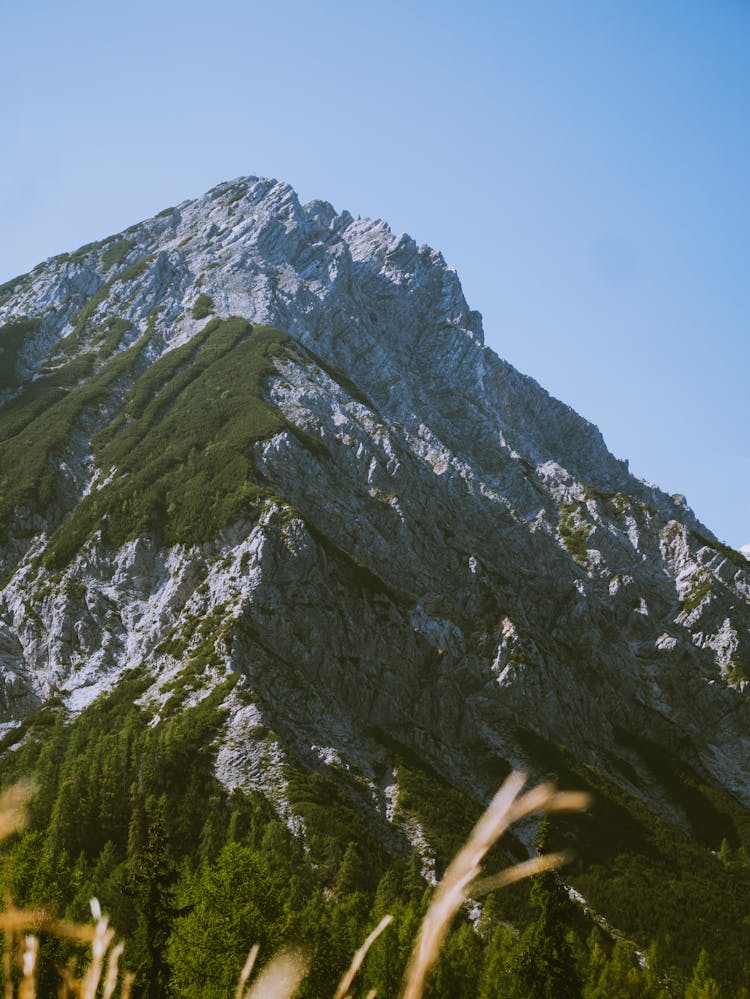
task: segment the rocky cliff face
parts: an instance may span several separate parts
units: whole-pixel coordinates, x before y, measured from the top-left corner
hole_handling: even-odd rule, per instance
[[[532,746],[556,744],[681,825],[689,820],[653,761],[653,747],[750,806],[750,564],[699,523],[684,501],[637,480],[607,450],[597,429],[484,347],[481,316],[468,308],[457,276],[438,253],[376,221],[353,218],[320,201],[303,206],[286,184],[250,178],[221,186],[103,242],[48,261],[0,289],[0,518],[4,583],[0,596],[0,720],[9,732],[50,697],[76,713],[133,667],[152,678],[144,698],[162,712],[197,701],[228,676],[240,679],[225,698],[231,716],[218,744],[217,769],[226,785],[261,787],[285,810],[284,773],[288,759],[356,779],[372,806],[390,818],[397,790],[391,764],[394,745],[418,756],[476,799],[487,795],[508,765],[543,767]]]

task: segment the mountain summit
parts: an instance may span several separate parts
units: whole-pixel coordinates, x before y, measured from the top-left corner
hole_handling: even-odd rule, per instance
[[[410,759],[473,801],[484,801],[509,767],[596,777],[600,793],[640,803],[677,828],[708,839],[731,826],[730,812],[750,807],[750,564],[699,523],[685,502],[633,477],[607,450],[598,429],[484,346],[481,316],[467,306],[457,275],[437,252],[377,221],[352,217],[319,200],[303,206],[289,185],[252,177],[225,184],[108,239],[51,259],[0,288],[0,567],[0,714],[7,746],[23,736],[23,723],[49,701],[74,715],[137,670],[155,724],[221,690],[227,721],[214,740],[216,773],[227,788],[259,788],[293,825],[296,820],[286,789],[290,767],[316,771],[337,782],[382,824],[399,822],[398,759]],[[704,806],[713,818],[708,834],[699,816]]]

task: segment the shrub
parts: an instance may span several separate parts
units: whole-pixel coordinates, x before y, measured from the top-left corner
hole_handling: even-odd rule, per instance
[[[104,252],[102,256],[102,265],[104,270],[108,270],[113,266],[121,264],[130,250],[137,245],[135,242],[127,238],[122,238],[113,242]]]
[[[214,303],[212,297],[202,292],[196,300],[192,308],[192,318],[199,320],[205,318],[214,310]]]

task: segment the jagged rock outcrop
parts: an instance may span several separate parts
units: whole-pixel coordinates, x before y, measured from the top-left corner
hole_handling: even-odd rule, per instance
[[[291,187],[249,177],[227,184],[96,245],[50,260],[0,289],[0,519],[4,532],[0,602],[0,720],[8,730],[51,696],[77,711],[131,667],[141,667],[154,679],[145,699],[195,701],[231,670],[243,678],[226,700],[232,711],[216,763],[224,782],[265,788],[283,809],[283,760],[290,755],[319,767],[347,767],[369,786],[373,804],[387,815],[392,745],[406,746],[476,798],[489,794],[503,765],[536,764],[524,732],[558,743],[677,822],[688,821],[638,746],[644,736],[750,807],[750,564],[701,525],[683,500],[636,479],[609,453],[597,429],[484,346],[481,316],[468,308],[457,276],[438,253],[376,221],[352,218],[321,201],[302,206]]]

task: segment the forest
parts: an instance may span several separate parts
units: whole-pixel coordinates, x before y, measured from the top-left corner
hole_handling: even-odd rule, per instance
[[[136,670],[74,720],[66,720],[59,704],[50,702],[3,742],[3,788],[29,776],[35,783],[27,830],[5,840],[2,873],[5,907],[39,909],[78,923],[90,922],[90,898],[95,897],[125,944],[123,964],[134,976],[133,996],[218,998],[233,995],[250,947],[259,945],[259,968],[284,946],[295,945],[306,955],[307,973],[295,995],[303,999],[331,996],[361,943],[386,914],[394,919],[373,945],[358,976],[356,994],[397,999],[414,940],[435,889],[425,881],[421,856],[387,850],[339,784],[325,776],[300,770],[288,773],[288,799],[304,822],[305,836],[294,835],[262,794],[227,793],[214,775],[212,743],[223,722],[222,702],[233,677],[194,707],[175,712],[153,727],[149,711],[135,703],[149,681]],[[750,869],[746,847],[725,841],[702,869],[694,863],[704,852],[666,826],[654,833],[671,856],[672,879],[653,843],[641,858],[621,852],[613,863],[604,848],[592,853],[593,837],[579,837],[575,864],[559,873],[549,871],[485,896],[480,906],[461,910],[442,946],[424,991],[427,997],[633,999],[748,997],[747,919],[731,933],[749,893]],[[406,807],[420,812],[441,875],[482,810],[428,771],[405,759],[399,764]],[[38,956],[39,996],[56,996],[61,969],[83,959],[79,943],[43,932]],[[571,899],[564,880],[578,870],[591,898],[601,894],[620,925],[653,930],[626,935]],[[568,847],[587,814],[543,821],[537,842],[540,850]],[[511,834],[488,854],[488,871],[522,858],[524,850]],[[685,908],[684,925],[669,928],[662,922],[675,900]],[[675,876],[681,863],[693,865],[693,882]],[[638,895],[623,890],[625,879],[641,879]],[[9,964],[13,939],[6,933],[4,946]],[[736,912],[725,906],[726,897],[737,898]],[[707,918],[705,900],[719,907]]]

